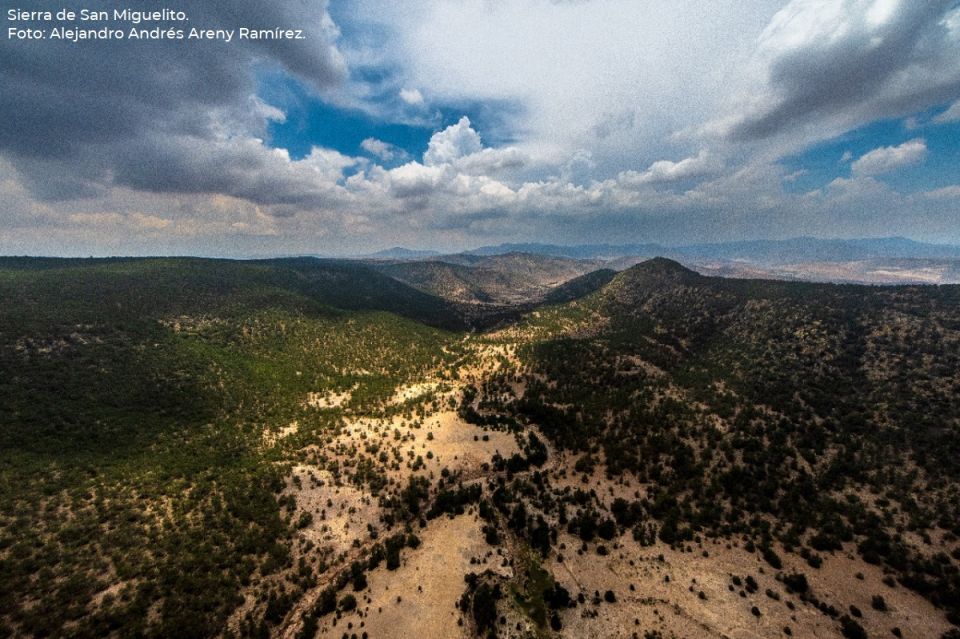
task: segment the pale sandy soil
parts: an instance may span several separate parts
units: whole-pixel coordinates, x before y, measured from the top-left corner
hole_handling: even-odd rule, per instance
[[[692,552],[673,550],[661,543],[643,548],[628,536],[604,544],[610,554],[598,556],[595,541],[580,555],[581,542],[560,530],[559,542],[567,545],[543,564],[574,597],[583,592],[587,602],[561,612],[562,637],[644,637],[645,631],[660,631],[663,637],[754,639],[785,636],[788,626],[794,638],[840,637],[839,623],[791,593],[775,579],[776,571],[756,555],[722,541],[688,545]],[[377,463],[391,483],[388,492],[417,474],[436,482],[442,468],[462,472],[466,480],[480,480],[492,471],[483,468],[497,452],[507,458],[519,449],[513,434],[486,430],[463,422],[447,404],[448,397],[457,397],[467,383],[479,384],[487,375],[510,371],[518,364],[512,344],[478,345],[473,366],[461,368],[461,380],[448,384],[432,378],[397,388],[390,404],[414,403],[438,392],[440,410],[410,411],[389,418],[349,417],[339,435],[316,450],[341,465],[340,486],[332,474],[305,463],[294,466],[284,493],[296,497],[295,522],[303,511],[311,512],[314,521],[296,534],[314,543],[307,556],[320,557],[334,566],[296,605],[278,634],[292,638],[299,628],[300,615],[311,607],[333,574],[358,556],[372,543],[368,526],[380,527],[377,500],[367,489],[347,484],[347,476],[374,444],[389,455],[388,464]],[[368,589],[355,593],[349,584],[337,597],[354,592],[359,609],[338,619],[334,613],[321,618],[318,637],[367,636],[373,639],[383,637],[467,637],[469,624],[458,625],[462,613],[454,606],[465,590],[464,574],[490,569],[511,580],[510,557],[519,548],[505,533],[504,546],[495,549],[484,542],[474,507],[463,516],[437,518],[415,531],[423,543],[418,549],[403,549],[401,567],[391,572],[383,565],[367,574]],[[942,612],[906,588],[883,585],[881,570],[841,553],[826,555],[819,571],[780,549],[785,573],[796,569],[808,577],[813,595],[847,615],[851,603],[863,613],[859,621],[871,637],[892,637],[891,629],[899,626],[905,638],[926,637],[936,639],[949,627]],[[578,456],[559,454],[551,449],[544,469],[554,487],[593,489],[608,507],[617,496],[632,500],[646,495],[646,487],[635,481],[610,481],[604,476],[602,452],[597,457],[597,470],[586,478],[571,469]],[[533,627],[506,598],[500,608],[507,620],[498,636],[556,636]],[[733,574],[745,581],[748,574],[760,584],[757,592],[748,594],[743,586],[731,588]],[[324,408],[349,401],[350,391],[322,396]],[[626,368],[654,376],[660,372],[640,360],[625,362]],[[611,590],[616,594],[617,603],[592,603],[595,594]],[[871,607],[872,595],[883,595],[889,610],[880,613]],[[296,422],[273,436],[281,438],[296,432]],[[302,544],[295,544],[294,561],[304,552]],[[508,382],[517,397],[526,389]],[[411,467],[418,456],[423,460],[417,471]],[[766,594],[767,589],[781,597],[778,601]],[[299,488],[291,479],[299,476]]]
[[[434,460],[426,460],[429,467],[438,469],[446,466],[453,470],[462,470],[469,473],[479,471],[483,463],[488,463],[496,452],[507,458],[519,450],[514,435],[505,432],[488,430],[463,422],[453,411],[444,411],[431,416],[425,421],[422,429],[415,431],[414,450],[433,450]],[[427,433],[433,433],[433,439],[429,442]]]
[[[401,404],[410,400],[414,400],[424,396],[437,390],[440,386],[438,382],[425,382],[413,384],[404,385],[397,388],[389,403],[394,404]]]
[[[287,425],[281,428],[277,431],[265,430],[263,434],[263,440],[265,445],[270,446],[279,442],[285,438],[298,432],[299,428],[299,422],[294,420]]]
[[[299,532],[306,538],[311,540],[320,548],[329,549],[336,556],[349,550],[356,538],[365,541],[369,538],[367,524],[376,525],[379,521],[380,509],[375,498],[368,492],[346,484],[337,486],[329,472],[305,465],[298,465],[293,468],[293,475],[300,476],[302,489],[298,490],[292,483],[288,483],[287,491],[297,499],[297,509],[293,517],[295,522],[303,510],[311,513],[313,519],[311,524]],[[308,479],[310,472],[320,483]]]
[[[368,590],[356,594],[359,610],[343,616],[333,627],[334,614],[324,618],[317,637],[338,639],[346,632],[359,634],[365,630],[371,639],[408,637],[439,638],[452,638],[468,636],[457,622],[461,615],[455,605],[465,588],[463,574],[477,569],[469,560],[490,550],[481,536],[479,520],[469,514],[450,519],[443,517],[432,521],[426,529],[418,532],[423,543],[417,550],[403,550],[402,567],[390,572],[383,565],[368,574]],[[343,593],[352,591],[349,586]],[[348,623],[354,624],[348,631]]]
[[[594,543],[588,552],[578,556],[579,540],[563,535],[567,547],[562,564],[553,557],[545,564],[571,593],[586,592],[588,603],[561,613],[564,637],[632,637],[632,633],[658,629],[664,636],[699,638],[722,637],[745,639],[786,636],[783,628],[790,627],[793,637],[839,637],[839,623],[793,595],[775,578],[776,571],[755,555],[738,548],[727,549],[726,542],[705,542],[702,548],[692,544],[693,553],[676,552],[661,543],[645,549],[626,537],[621,540],[623,545],[605,557],[596,556]],[[901,587],[891,588],[882,583],[881,569],[839,555],[825,558],[822,569],[814,570],[797,557],[780,551],[786,573],[795,569],[805,574],[817,599],[833,605],[843,614],[848,614],[851,603],[862,611],[863,617],[857,620],[871,637],[891,636],[891,628],[900,627],[904,637],[938,637],[949,627],[941,612],[920,596]],[[740,597],[741,586],[730,592],[731,575],[753,576],[760,586],[757,592]],[[618,602],[593,605],[589,601],[596,590],[602,595],[607,590],[613,590]],[[887,602],[888,612],[872,610],[871,596],[881,594]],[[781,596],[779,602],[765,595],[767,588]],[[597,610],[596,619],[583,614],[588,610]],[[750,611],[755,605],[761,613],[758,618]],[[788,600],[797,607],[792,612],[787,606]],[[854,575],[863,573],[863,581]],[[707,599],[698,597],[701,590]],[[705,549],[710,557],[701,556]]]
[[[286,637],[296,634],[301,613],[309,609],[338,567],[347,565],[372,543],[367,525],[381,528],[378,499],[365,488],[348,485],[346,474],[350,473],[358,456],[367,454],[368,446],[376,445],[388,455],[389,462],[376,464],[394,486],[405,485],[414,474],[437,481],[443,468],[462,472],[467,479],[479,477],[497,452],[506,458],[519,450],[515,437],[509,433],[486,430],[461,420],[445,403],[448,396],[458,397],[465,382],[459,381],[440,397],[440,408],[421,417],[398,415],[387,418],[361,417],[348,419],[337,437],[315,450],[341,464],[340,486],[330,473],[304,463],[294,466],[284,494],[294,495],[298,505],[292,517],[295,522],[305,509],[313,515],[312,523],[297,533],[316,545],[309,554],[322,556],[334,567],[295,606],[280,634]],[[369,574],[370,595],[378,603],[374,608],[357,593],[360,609],[371,606],[362,620],[355,612],[348,634],[367,632],[372,636],[398,637],[426,627],[426,637],[455,637],[459,629],[454,603],[464,591],[463,575],[468,571],[470,558],[476,556],[482,562],[473,569],[499,568],[502,557],[490,556],[494,552],[483,540],[475,513],[451,520],[444,517],[430,521],[426,529],[417,531],[423,545],[415,550],[405,549],[402,554],[405,565],[392,573],[383,566]],[[391,402],[404,403],[441,390],[442,382],[430,381],[398,388]],[[334,630],[331,614],[320,621],[328,626],[319,636],[341,637],[351,619],[343,619]],[[484,363],[474,373],[482,376],[484,367],[499,365],[495,357],[483,357]],[[295,543],[294,562],[301,556],[301,546]],[[349,397],[326,397],[330,400],[347,402]],[[412,468],[418,456],[423,461],[416,471]],[[300,478],[299,488],[292,482],[292,475]],[[505,348],[497,354],[512,355]],[[402,461],[395,466],[397,452]],[[404,601],[396,603],[398,593]],[[351,591],[349,586],[339,596]]]
[[[501,431],[487,430],[465,422],[452,410],[443,410],[429,415],[420,421],[419,427],[414,427],[413,422],[398,415],[386,420],[365,418],[351,421],[334,443],[325,447],[324,451],[329,457],[349,461],[353,450],[362,449],[366,443],[379,443],[388,453],[392,463],[395,451],[400,453],[402,461],[398,469],[384,468],[387,477],[405,484],[411,475],[416,474],[439,477],[439,472],[445,467],[452,471],[462,471],[467,474],[475,474],[498,453],[507,458],[519,450],[514,435]],[[422,459],[422,466],[415,472],[411,467],[418,456]]]

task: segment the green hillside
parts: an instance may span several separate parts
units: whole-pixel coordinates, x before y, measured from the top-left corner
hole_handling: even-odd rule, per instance
[[[283,486],[284,456],[262,445],[263,434],[298,418],[303,432],[335,428],[343,410],[373,410],[400,384],[451,357],[441,350],[453,336],[401,316],[419,317],[436,324],[455,324],[459,321],[444,303],[358,267],[297,260],[256,263],[176,259],[75,261],[7,260],[0,272],[0,371],[0,567],[0,617],[24,635],[104,636],[117,629],[125,635],[210,636],[218,633],[252,571],[272,572],[289,562],[289,529],[274,495]],[[308,392],[355,388],[350,405],[321,413],[303,410],[302,399]],[[94,606],[92,596],[115,582],[123,586]]]
[[[601,597],[566,597],[548,564],[576,554],[605,557],[623,541],[691,553],[709,538],[746,550],[809,611],[845,636],[857,636],[854,626],[887,623],[880,608],[849,617],[844,601],[801,586],[835,556],[882,568],[887,586],[920,594],[953,624],[960,624],[960,287],[866,287],[707,278],[666,259],[650,260],[620,273],[596,270],[553,290],[542,307],[492,306],[481,314],[415,289],[360,263],[306,259],[237,261],[178,258],[71,260],[0,259],[0,584],[0,636],[307,636],[321,626],[330,632],[371,594],[364,576],[385,561],[392,572],[443,514],[476,513],[486,542],[513,575],[469,573],[457,601],[465,631],[508,635],[514,621],[546,637],[565,619],[594,619]],[[362,495],[354,506],[377,509],[342,555],[322,551],[300,533],[322,515],[297,502],[321,483],[302,486],[292,469],[304,464]],[[465,432],[449,435],[442,468],[434,467],[433,432],[416,439],[424,420],[437,414]],[[479,456],[489,438],[516,441],[517,453]],[[788,574],[781,566],[795,558],[805,568]]]
[[[578,471],[589,472],[599,465],[610,478],[633,476],[645,487],[641,498],[624,506],[631,514],[617,523],[641,537],[655,533],[665,543],[683,545],[703,535],[738,538],[768,554],[775,541],[817,567],[823,556],[850,544],[866,562],[885,565],[899,582],[949,610],[954,623],[960,622],[960,553],[956,549],[960,519],[960,287],[877,288],[704,278],[668,260],[656,259],[619,273],[602,291],[572,305],[531,317],[521,331],[534,337],[520,351],[527,383],[524,398],[504,400],[506,379],[487,385],[487,404],[503,415],[537,425],[556,447],[580,453]],[[951,556],[929,538],[946,538]]]

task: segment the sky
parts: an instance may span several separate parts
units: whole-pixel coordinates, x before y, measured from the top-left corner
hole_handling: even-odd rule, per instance
[[[186,6],[192,27],[300,27],[304,40],[59,42],[0,39],[0,254],[63,255],[203,255],[239,257],[300,254],[352,255],[398,246],[451,251],[504,242],[679,244],[804,236],[831,238],[903,236],[923,241],[960,244],[960,0],[432,0],[311,0],[259,3],[248,0],[194,0]],[[88,0],[83,7],[113,9],[115,2]],[[48,3],[23,1],[20,10],[47,8]]]

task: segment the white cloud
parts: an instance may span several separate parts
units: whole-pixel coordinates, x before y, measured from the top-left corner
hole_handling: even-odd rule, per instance
[[[578,171],[577,184],[608,177],[667,158],[696,156],[698,149],[709,146],[715,162],[732,169],[749,157],[774,161],[879,117],[906,116],[957,97],[960,81],[960,9],[949,10],[953,0],[866,0],[716,1],[707,8],[665,0],[569,2],[546,0],[413,0],[393,7],[374,0],[358,0],[357,21],[375,25],[386,35],[382,49],[385,64],[398,68],[397,87],[430,86],[433,104],[485,103],[505,114],[497,129],[484,134],[510,140],[526,157],[525,174],[541,176],[561,169],[577,151],[591,154],[590,175]]]
[[[361,148],[371,154],[383,161],[388,162],[398,159],[404,159],[408,157],[407,152],[400,148],[394,145],[372,137],[364,139],[361,143]]]
[[[524,153],[513,147],[487,148],[456,159],[453,163],[458,170],[466,174],[478,175],[485,174],[494,174],[509,169],[517,169],[525,165],[528,159]]]
[[[660,160],[653,163],[644,172],[627,171],[620,173],[619,178],[621,183],[632,185],[651,184],[673,182],[686,179],[706,176],[717,172],[721,167],[719,162],[706,151],[702,150],[697,156],[691,157],[678,161]]]
[[[255,116],[264,120],[280,123],[286,122],[286,115],[281,109],[266,103],[260,98],[254,95],[250,98],[253,106],[252,112]]]
[[[851,168],[853,174],[862,176],[875,175],[889,172],[901,167],[915,164],[920,162],[925,158],[927,151],[925,140],[917,138],[896,146],[881,147],[868,152],[852,163]]]
[[[424,154],[424,164],[431,166],[450,163],[458,159],[481,151],[482,145],[480,136],[472,127],[468,117],[464,116],[455,124],[450,126],[443,130],[433,134],[429,142],[427,150]]]
[[[398,197],[428,196],[442,184],[449,170],[446,166],[426,166],[417,162],[410,162],[387,172],[391,192]]]
[[[607,0],[591,2],[556,2],[549,0],[419,0],[389,4],[373,0],[357,0],[357,21],[374,25],[387,36],[377,44],[388,64],[398,69],[399,86],[429,86],[431,104],[486,103],[503,106],[508,114],[495,136],[519,140],[514,144],[532,160],[562,164],[579,147],[590,151],[599,171],[612,175],[641,158],[648,162],[686,151],[666,140],[674,131],[699,122],[717,109],[750,53],[754,39],[775,11],[767,0],[717,0],[707,8],[668,0]]]
[[[44,165],[30,155],[38,145],[12,125],[0,131],[26,150],[0,156],[0,186],[7,229],[56,227],[64,246],[77,248],[59,221],[107,235],[149,238],[144,251],[159,250],[156,237],[230,237],[240,248],[246,236],[275,238],[283,252],[363,245],[389,235],[392,242],[477,244],[482,238],[548,238],[552,241],[704,240],[791,234],[882,235],[915,228],[957,239],[953,186],[908,197],[872,176],[923,160],[927,147],[922,139],[871,151],[852,164],[852,175],[800,196],[783,187],[802,173],[783,168],[780,159],[877,117],[906,117],[957,100],[960,88],[960,9],[948,10],[955,0],[780,0],[717,0],[708,6],[664,0],[496,0],[412,0],[402,3],[359,0],[337,16],[371,23],[384,38],[344,42],[324,10],[323,54],[309,64],[284,57],[279,65],[316,85],[324,99],[341,106],[353,100],[372,114],[391,112],[395,122],[435,126],[426,153],[414,162],[399,148],[372,136],[361,143],[363,158],[317,147],[299,161],[267,144],[270,121],[285,121],[284,111],[250,96],[255,87],[251,53],[238,56],[223,88],[185,62],[175,110],[163,115],[132,100],[133,118],[120,118],[109,108],[129,102],[123,83],[109,82],[96,128],[61,150],[52,135]],[[466,116],[445,129],[435,123],[453,107],[483,114],[483,136]],[[960,109],[955,103],[934,121],[952,120]],[[73,122],[70,100],[56,121]],[[15,63],[34,65],[23,50]],[[326,8],[324,0],[311,0],[309,7]],[[201,253],[215,244],[197,241]],[[48,116],[42,107],[30,116]]]
[[[960,185],[951,185],[948,186],[924,192],[923,195],[928,198],[933,199],[960,199]]]
[[[405,88],[400,90],[398,94],[402,101],[408,105],[417,106],[424,104],[424,98],[421,92],[417,88],[411,89]]]
[[[421,201],[442,194],[458,196],[467,200],[466,208],[470,208],[469,198],[482,194],[487,201],[493,196],[501,198],[514,194],[509,187],[489,176],[504,170],[523,166],[527,158],[519,151],[513,147],[495,148],[483,148],[479,133],[472,128],[469,118],[464,116],[455,124],[433,134],[422,162],[410,162],[385,172],[374,171],[369,174],[375,180],[386,181],[390,194],[403,199],[416,198]],[[451,208],[464,208],[454,203]]]

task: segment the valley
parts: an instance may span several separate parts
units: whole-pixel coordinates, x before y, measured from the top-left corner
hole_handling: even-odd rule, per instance
[[[304,258],[246,261],[181,258],[84,260],[0,259],[0,364],[0,573],[0,636],[393,637],[411,634],[451,637],[957,637],[960,605],[960,286],[879,287],[707,277],[658,257],[614,272],[599,261],[512,254],[494,259],[472,256],[374,263]]]

